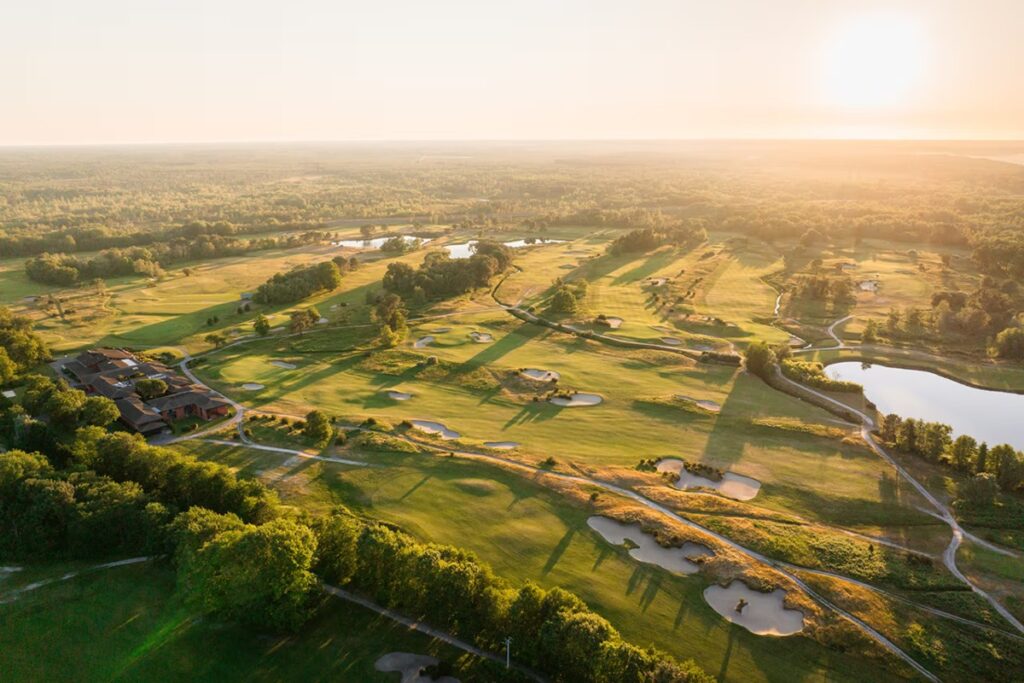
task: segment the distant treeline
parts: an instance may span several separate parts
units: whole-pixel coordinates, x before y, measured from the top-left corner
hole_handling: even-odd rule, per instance
[[[420,302],[430,299],[448,298],[468,292],[475,288],[488,286],[495,275],[505,272],[511,266],[512,250],[503,244],[481,240],[474,245],[474,252],[469,258],[453,259],[444,251],[429,252],[418,269],[401,262],[389,264],[382,281],[383,288],[414,302]]]
[[[249,252],[277,248],[285,248],[320,242],[329,239],[329,233],[312,231],[284,237],[270,237],[246,240],[214,234],[204,234],[188,237],[178,237],[169,241],[144,247],[112,248],[103,250],[97,255],[87,258],[61,253],[57,254],[45,253],[26,261],[25,270],[28,277],[36,282],[59,286],[71,286],[98,278],[107,278],[138,274],[155,276],[171,265],[190,261],[240,255]]]

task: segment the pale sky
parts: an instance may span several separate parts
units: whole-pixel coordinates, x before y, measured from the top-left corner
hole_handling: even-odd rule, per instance
[[[928,138],[1024,138],[1024,0],[502,0],[242,0],[11,0],[0,9],[0,145],[305,140],[923,137]]]

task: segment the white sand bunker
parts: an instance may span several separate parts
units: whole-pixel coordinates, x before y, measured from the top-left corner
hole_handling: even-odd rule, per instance
[[[673,337],[661,337],[662,343],[672,346],[678,346],[682,344],[682,342],[680,339]]]
[[[636,545],[629,550],[630,556],[641,562],[659,566],[669,571],[682,574],[692,574],[699,571],[699,566],[690,560],[702,556],[708,556],[713,554],[706,546],[688,541],[681,547],[667,548],[657,543],[653,536],[643,531],[639,523],[627,524],[614,519],[602,516],[591,516],[587,521],[588,525],[612,545],[622,545],[627,539]]]
[[[797,609],[789,609],[784,606],[786,591],[782,589],[776,589],[769,593],[756,592],[740,580],[734,580],[726,587],[712,585],[705,589],[703,593],[705,599],[712,608],[727,620],[742,626],[753,633],[760,635],[787,636],[800,632],[803,628],[803,613]]]
[[[549,403],[564,407],[571,407],[592,406],[600,404],[604,399],[600,396],[595,394],[585,393],[577,393],[570,396],[555,396],[549,399]]]
[[[674,331],[673,329],[667,326],[663,325],[651,325],[651,328],[657,331],[664,333],[670,333]]]
[[[414,343],[414,348],[423,348],[432,344],[435,340],[434,336],[429,335],[422,337],[415,342]]]
[[[292,363],[281,360],[271,360],[270,364],[283,369],[293,370],[297,368],[297,365]]]
[[[434,332],[438,334],[450,332],[452,328],[450,327],[439,327],[434,330]]]
[[[560,379],[560,374],[556,372],[532,368],[525,368],[520,370],[520,374],[530,379],[543,382],[549,382]]]
[[[374,664],[376,670],[385,673],[401,673],[400,683],[459,683],[458,679],[447,676],[435,679],[422,674],[427,667],[438,664],[439,660],[431,656],[400,652],[393,652],[380,657]]]
[[[246,383],[242,385],[243,390],[256,391],[261,390],[265,388],[265,385],[258,383]]]
[[[414,428],[427,433],[440,435],[444,439],[456,439],[460,437],[460,433],[454,431],[449,429],[439,422],[426,420],[409,420]]]
[[[493,342],[493,336],[489,333],[473,331],[470,335],[474,342],[479,343],[488,343]]]
[[[668,281],[668,277],[657,277],[648,279],[648,284],[656,287],[660,286],[664,284]]]
[[[329,322],[328,318],[324,317],[322,317],[317,320],[317,324],[326,324]]]
[[[861,291],[876,292],[878,290],[880,283],[878,280],[866,280],[858,283],[858,286]]]
[[[404,401],[408,400],[413,397],[413,393],[404,392],[396,390],[389,390],[385,392],[388,398],[392,400],[399,401]]]
[[[668,458],[659,461],[657,468],[659,472],[665,472],[678,473],[679,477],[674,485],[679,489],[706,488],[714,489],[723,496],[742,501],[753,499],[759,492],[761,483],[755,479],[730,472],[725,472],[719,482],[690,472],[683,467],[683,461],[675,458]]]
[[[519,442],[511,441],[491,441],[483,443],[485,447],[498,450],[511,450],[519,447]]]
[[[598,317],[596,320],[597,324],[603,325],[608,327],[611,329],[619,329],[624,321],[621,317],[613,316],[606,316],[604,317]]]
[[[721,405],[714,401],[706,399],[698,399],[683,395],[676,395],[681,400],[693,403],[700,407],[713,412],[721,412]]]

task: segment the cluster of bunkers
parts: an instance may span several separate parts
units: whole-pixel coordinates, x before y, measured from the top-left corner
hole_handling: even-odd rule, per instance
[[[120,419],[128,427],[146,436],[160,433],[176,420],[193,417],[208,421],[226,415],[231,405],[217,394],[204,386],[198,385],[164,365],[153,361],[140,359],[130,352],[122,349],[100,348],[86,351],[71,359],[66,359],[59,364],[60,372],[72,386],[91,394],[104,396],[114,401],[120,413]],[[144,399],[136,389],[136,382],[146,379],[161,380],[168,388],[162,396]]]

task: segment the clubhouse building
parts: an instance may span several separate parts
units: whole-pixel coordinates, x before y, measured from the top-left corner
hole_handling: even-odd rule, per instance
[[[100,348],[86,351],[73,358],[54,364],[59,373],[74,387],[91,394],[104,396],[114,401],[126,426],[144,435],[154,435],[176,420],[193,417],[208,421],[225,416],[231,405],[218,395],[205,387],[196,384],[162,364],[137,358],[134,354],[123,349]],[[144,379],[161,380],[168,388],[162,396],[143,399],[135,389],[136,382]]]

